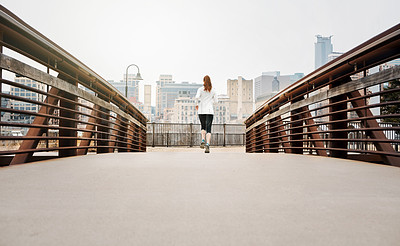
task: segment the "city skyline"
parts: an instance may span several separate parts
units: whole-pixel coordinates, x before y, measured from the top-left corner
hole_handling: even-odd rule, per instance
[[[195,2],[172,0],[174,1],[73,1],[53,3],[53,1],[3,0],[3,6],[15,13],[34,28],[62,47],[105,79],[119,81],[128,65],[134,63],[138,65],[144,81],[139,83],[141,92],[144,84],[151,84],[155,89],[155,82],[160,74],[172,74],[177,82],[201,83],[204,75],[210,75],[215,88],[220,95],[226,91],[226,81],[241,76],[246,79],[253,79],[263,72],[270,71],[280,71],[284,74],[304,73],[306,75],[314,70],[314,51],[315,35],[331,36],[336,50],[345,52],[383,31],[399,23],[400,17],[397,12],[400,2],[391,0],[376,1],[295,1],[281,1],[277,2],[254,0],[244,2],[224,1],[209,1]],[[357,28],[347,23],[357,23],[364,15],[363,25]]]

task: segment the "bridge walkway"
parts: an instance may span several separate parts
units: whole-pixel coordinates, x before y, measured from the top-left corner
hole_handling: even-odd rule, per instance
[[[384,245],[398,245],[400,238],[400,168],[370,164],[362,162],[313,156],[282,154],[249,154],[231,149],[215,149],[211,154],[203,154],[200,149],[170,149],[165,153],[149,148],[149,153],[128,153],[92,155],[58,159],[0,168],[0,245],[203,245]]]

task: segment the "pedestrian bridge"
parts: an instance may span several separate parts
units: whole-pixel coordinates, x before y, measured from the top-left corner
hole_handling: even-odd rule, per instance
[[[356,161],[315,156],[273,153],[246,154],[243,148],[230,148],[215,148],[207,155],[199,148],[149,148],[147,153],[116,153],[63,158],[32,163],[28,165],[16,165],[0,169],[0,236],[0,245],[239,245],[398,245],[400,232],[400,168]]]
[[[153,148],[148,145],[149,125],[145,116],[108,82],[73,56],[0,5],[0,82],[1,115],[0,186],[0,245],[367,245],[398,245],[400,238],[400,164],[399,87],[400,67],[388,68],[387,62],[400,57],[400,24],[372,38],[303,78],[264,103],[245,121],[245,130],[228,140],[225,124],[216,139],[224,145],[233,139],[245,140],[245,147],[212,148],[210,154],[204,154],[200,148]],[[3,72],[12,73],[18,78],[28,78],[37,82],[39,86],[11,81],[3,77]],[[191,130],[187,138],[191,146],[196,146],[197,138]],[[156,144],[157,132],[152,124],[152,145]],[[23,109],[22,104],[28,104],[39,110]],[[6,86],[13,89],[14,94],[3,91]],[[174,133],[167,133],[167,146]],[[371,68],[379,69],[376,73],[369,72]]]

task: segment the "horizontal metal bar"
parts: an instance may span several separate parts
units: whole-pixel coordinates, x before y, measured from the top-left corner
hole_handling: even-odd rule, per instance
[[[306,132],[298,133],[286,134],[282,136],[269,137],[268,140],[274,139],[278,139],[284,137],[305,135],[316,134],[330,133],[337,132],[358,132],[363,131],[361,132],[374,131],[383,131],[381,130],[388,131],[396,131],[400,130],[400,127],[394,127],[386,128],[383,127],[379,128],[363,128],[347,129],[349,128],[343,129],[339,129],[322,131]],[[264,133],[254,139],[266,136],[279,134],[281,132],[285,132],[288,130],[280,130],[282,131],[278,131],[270,133]],[[255,140],[258,141],[260,140]]]
[[[87,108],[88,109],[93,110],[103,115],[107,115],[111,117],[116,119],[117,118],[104,112],[100,110],[98,110],[92,107],[63,97],[56,95],[51,94],[28,86],[26,86],[22,84],[10,81],[4,79],[0,79],[1,82],[9,85],[15,87],[17,87],[28,90],[32,92],[39,93],[48,97],[56,98],[60,100],[65,102],[69,102],[81,107]],[[22,97],[20,97],[13,95],[1,93],[2,97],[4,97],[11,98],[16,100],[23,101]],[[45,105],[45,104],[36,103],[36,104]],[[52,105],[48,106],[51,107]]]
[[[120,137],[126,139],[130,139],[130,138],[119,135],[109,133],[109,132],[98,131],[92,130],[83,129],[67,127],[63,127],[50,125],[39,125],[22,123],[10,122],[6,122],[0,121],[0,125],[5,126],[12,126],[26,128],[38,128],[62,130],[70,130],[75,131],[96,133],[101,134],[105,134],[111,136]],[[145,135],[140,132],[135,133],[139,135],[139,136],[144,137]],[[131,134],[127,136],[136,137],[135,135]]]
[[[327,147],[328,148],[310,147],[273,147],[269,148],[263,148],[263,150],[274,150],[293,149],[313,150],[331,150],[335,151],[352,152],[366,154],[374,154],[382,156],[388,155],[391,156],[400,157],[400,153],[394,152],[373,151],[368,150],[348,149],[333,148]],[[253,153],[256,151],[251,151],[248,153]]]
[[[298,122],[305,120],[322,118],[325,117],[336,114],[337,113],[348,112],[362,109],[373,108],[380,106],[382,105],[380,104],[373,104],[367,105],[363,107],[351,108],[346,111],[337,111],[328,113],[321,115],[317,115],[313,117],[303,118],[301,118],[297,120],[291,120],[292,117],[297,116],[302,116],[303,114],[321,110],[327,108],[345,103],[359,100],[377,96],[388,93],[393,93],[400,92],[400,88],[394,88],[396,89],[392,89],[378,92],[362,96],[349,99],[323,105],[322,106],[307,110],[296,113],[291,112],[291,114],[278,120],[273,120],[269,121],[269,123],[273,123],[283,120],[281,121],[289,120],[293,123]],[[369,119],[376,118],[390,118],[392,117],[387,117],[387,115],[381,115],[380,117],[378,116],[369,117]],[[396,104],[400,103],[398,102],[400,101],[389,101],[391,102],[386,102],[385,101],[386,105],[390,105],[391,103]],[[363,119],[361,118],[355,118],[358,119]],[[395,115],[394,117],[399,117]]]
[[[126,113],[119,108],[99,98],[94,95],[79,88],[65,81],[48,74],[30,66],[15,59],[0,53],[0,68],[16,73],[34,80],[48,85],[77,96],[111,111],[128,119],[141,127],[141,128],[146,129],[144,125],[130,115]],[[25,69],[18,69],[23,67]]]
[[[107,93],[111,95],[115,93],[118,95],[113,102],[117,105],[128,105],[128,110],[133,110],[135,114],[145,119],[144,115],[139,111],[119,92],[109,83],[74,57],[50,40],[28,25],[7,9],[0,5],[0,10],[1,22],[5,24],[5,26],[13,28],[11,32],[7,32],[6,35],[19,34],[27,40],[33,40],[36,42],[32,42],[38,47],[35,47],[35,51],[41,54],[45,53],[51,50],[53,56],[57,56],[66,64],[63,66],[64,70],[59,70],[69,75],[71,73],[80,77],[85,77],[84,81],[89,85],[88,80],[94,79],[101,88],[107,91]],[[34,57],[36,61],[43,61],[38,57]]]
[[[302,100],[298,102],[293,103],[279,110],[272,113],[265,117],[261,120],[256,122],[247,128],[246,131],[250,130],[256,126],[266,122],[271,119],[275,118],[280,115],[299,109],[306,106],[330,99],[337,96],[376,85],[400,78],[400,66],[397,66],[378,73],[367,76],[357,80],[355,80],[339,86]],[[332,105],[324,105],[324,107],[328,107]],[[358,99],[352,99],[351,102]]]
[[[106,122],[110,123],[110,126],[101,124],[99,123],[92,123],[88,121],[77,120],[77,119],[58,116],[57,115],[53,115],[37,113],[32,111],[26,111],[8,108],[4,108],[0,107],[0,111],[7,112],[36,116],[46,117],[52,119],[58,119],[79,123],[86,125],[93,125],[99,127],[106,128],[110,130],[116,130],[114,126],[120,126],[118,127],[122,128],[126,130],[124,131],[120,129],[117,129],[118,132],[125,133],[128,131],[128,127],[120,124],[115,121],[112,121],[97,117],[88,114],[84,114],[78,113],[79,114],[84,115],[91,118],[95,118],[102,121],[102,122]],[[65,110],[64,109],[66,108],[57,107],[56,108]],[[82,129],[80,128],[75,128],[78,129]],[[0,96],[1,98],[1,94],[0,92]],[[74,112],[76,111],[71,110]]]
[[[120,149],[124,149],[142,152],[145,152],[139,148],[140,149],[131,148],[120,146],[109,146],[103,145],[105,146],[81,146],[63,147],[45,148],[29,149],[9,151],[0,151],[0,155],[9,155],[25,153],[40,152],[47,152],[60,150],[75,149],[83,149],[102,148],[107,148]]]
[[[315,83],[321,78],[325,78],[329,75],[337,75],[341,71],[351,68],[350,62],[357,60],[368,54],[373,52],[385,45],[392,44],[392,50],[384,49],[386,50],[381,49],[380,52],[381,56],[379,61],[385,62],[389,57],[394,59],[400,56],[398,52],[394,57],[390,52],[397,47],[395,45],[399,44],[400,28],[400,23],[386,31],[374,37],[360,45],[347,52],[338,58],[319,68],[288,87],[267,101],[257,109],[254,114],[247,119],[246,122],[252,121],[255,115],[259,115],[263,110],[280,101],[279,98],[287,98],[296,91],[305,91],[305,87],[310,83]],[[356,73],[357,71],[352,70]]]

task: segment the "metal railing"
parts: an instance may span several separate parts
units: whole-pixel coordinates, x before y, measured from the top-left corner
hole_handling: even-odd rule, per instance
[[[31,27],[1,5],[0,7],[0,99],[5,102],[1,107],[0,138],[3,148],[0,152],[0,161],[1,165],[24,163],[43,157],[34,156],[34,153],[41,152],[57,151],[59,157],[82,155],[86,154],[90,150],[100,153],[136,151],[146,151],[146,124],[147,120],[143,114],[137,109],[119,92],[110,84],[82,63],[60,47]],[[28,78],[33,81],[28,84],[8,80],[3,78],[4,69],[22,79]],[[38,69],[4,53],[5,49],[10,53],[36,64],[43,69]],[[4,93],[5,86],[11,88],[13,93]]]
[[[298,154],[313,154],[324,156],[353,159],[383,163],[391,165],[400,166],[400,155],[398,151],[400,128],[400,65],[368,75],[367,71],[384,63],[400,57],[400,23],[346,53],[308,75],[267,101],[260,107],[246,121],[246,152],[280,152]]]
[[[201,141],[201,124],[169,123],[148,123],[147,140],[147,146],[158,147],[183,146],[191,147],[199,145]],[[222,146],[245,145],[245,124],[213,124],[212,127],[211,144],[214,146]]]

